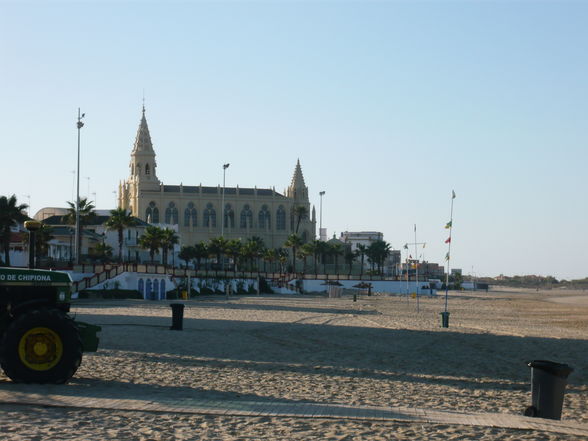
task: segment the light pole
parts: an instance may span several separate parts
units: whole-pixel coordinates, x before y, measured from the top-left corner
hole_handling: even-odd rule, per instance
[[[225,184],[226,170],[229,166],[231,164],[227,163],[223,165],[223,182],[222,195],[221,210],[222,216],[221,223],[221,237],[224,237],[224,233],[225,211],[224,197],[225,191]]]
[[[319,225],[319,239],[322,240],[322,199],[325,193],[325,191],[321,191],[320,193],[319,191],[320,199],[320,206]]]
[[[76,257],[75,261],[77,265],[81,263],[80,255],[81,253],[80,234],[80,223],[79,212],[80,198],[79,194],[80,176],[80,134],[81,128],[85,125],[82,121],[86,114],[80,114],[80,108],[78,108],[78,113],[77,128],[78,132],[77,141],[77,180],[76,207],[75,240],[75,253]]]

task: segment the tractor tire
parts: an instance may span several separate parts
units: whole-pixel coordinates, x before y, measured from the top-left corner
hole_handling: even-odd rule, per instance
[[[80,365],[82,357],[82,344],[79,331],[74,321],[63,312],[55,309],[40,309],[23,313],[12,322],[5,331],[0,347],[0,364],[7,376],[17,383],[47,383],[62,384],[68,381],[74,374]]]

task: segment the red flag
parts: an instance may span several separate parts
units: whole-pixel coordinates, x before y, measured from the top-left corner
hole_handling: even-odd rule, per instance
[[[451,241],[451,237],[450,237],[444,242],[446,243],[450,243]]]

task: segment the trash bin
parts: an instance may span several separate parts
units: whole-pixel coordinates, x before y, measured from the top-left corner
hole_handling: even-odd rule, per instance
[[[545,360],[536,360],[526,363],[531,369],[532,397],[532,405],[525,410],[524,414],[527,416],[561,420],[561,415],[566,384],[568,375],[573,372],[573,368],[568,365]]]
[[[449,326],[449,317],[450,313],[447,311],[440,313],[441,317],[442,327],[444,328],[448,328]]]
[[[178,303],[173,303],[169,305],[172,309],[172,326],[169,328],[172,330],[183,330],[183,316],[184,304]]]

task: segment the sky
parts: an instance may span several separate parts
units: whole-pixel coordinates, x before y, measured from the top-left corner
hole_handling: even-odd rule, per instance
[[[147,118],[157,158],[159,180],[166,184],[222,185],[222,164],[227,163],[226,186],[272,188],[281,193],[290,183],[298,159],[319,217],[320,191],[324,191],[322,221],[330,237],[345,231],[380,231],[395,250],[416,241],[427,243],[415,253],[427,261],[444,263],[452,190],[454,198],[451,267],[478,276],[539,274],[569,280],[588,276],[587,189],[588,139],[588,1],[477,1],[233,1],[229,2],[171,1],[0,1],[0,195],[16,195],[21,203],[30,204],[32,214],[44,207],[61,206],[74,199],[78,107],[86,114],[81,135],[80,195],[95,201],[98,209],[114,209],[117,184],[129,175],[129,161],[144,98]]]

